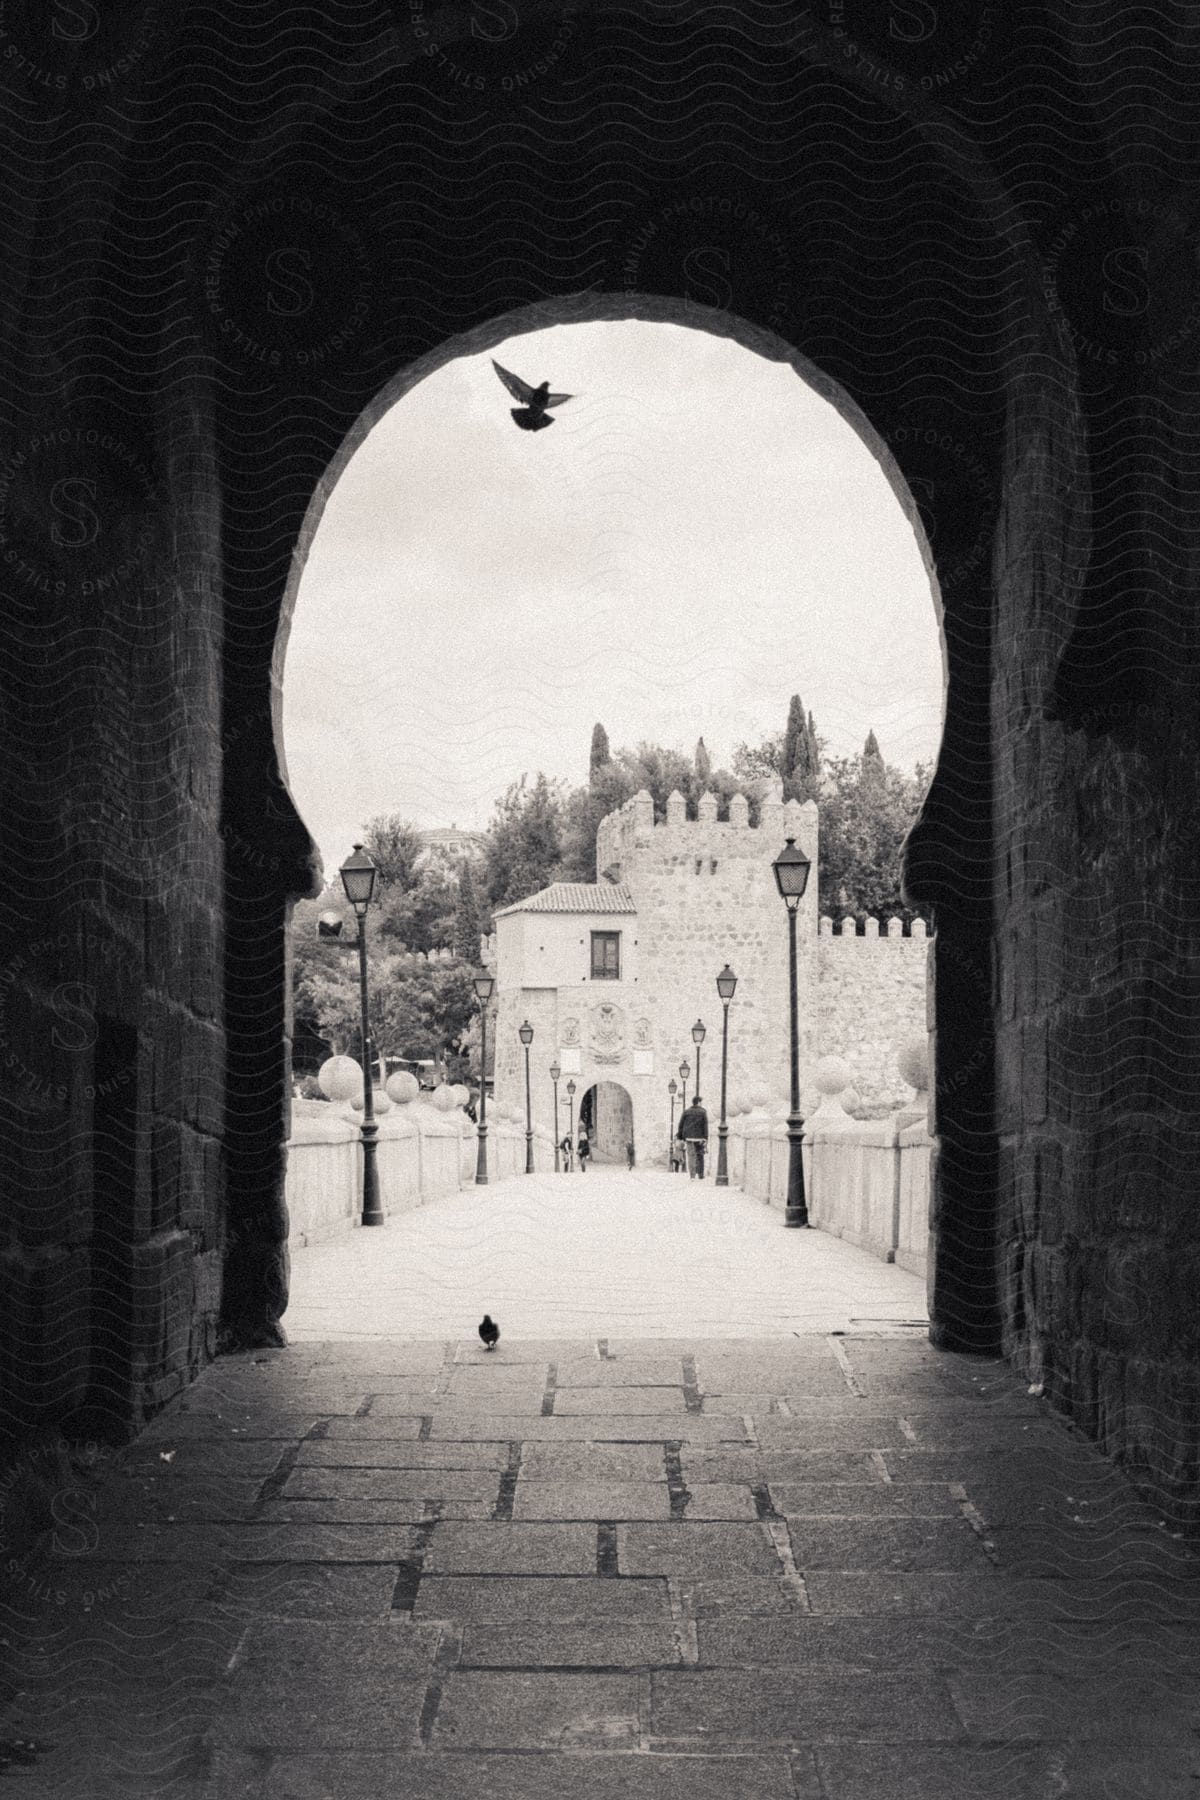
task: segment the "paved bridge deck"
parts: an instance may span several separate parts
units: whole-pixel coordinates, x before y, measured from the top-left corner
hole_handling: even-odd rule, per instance
[[[921,1332],[897,1324],[801,1331],[793,1317],[911,1308],[911,1281],[813,1233],[755,1234],[662,1236],[659,1268],[642,1280],[626,1242],[553,1295],[518,1279],[523,1245],[566,1282],[566,1239],[607,1251],[622,1202],[595,1189],[556,1247],[545,1227],[545,1183],[517,1195],[497,1188],[441,1210],[448,1238],[392,1228],[324,1249],[337,1280],[321,1293],[321,1252],[306,1253],[296,1312],[311,1327],[321,1308],[357,1333],[219,1361],[127,1451],[76,1467],[27,1464],[3,1491],[5,1748],[14,1795],[192,1800],[748,1800],[1151,1800],[1192,1797],[1199,1777],[1200,1566],[1112,1468],[1002,1366],[933,1351]],[[508,1329],[492,1355],[469,1333],[374,1337],[390,1279],[424,1242],[441,1320],[453,1303],[472,1320],[493,1291],[450,1292],[466,1242],[488,1253],[502,1325],[531,1318],[548,1331],[566,1307],[632,1296],[657,1327],[637,1336],[615,1319],[556,1338]],[[631,1204],[707,1208],[716,1196],[669,1200],[649,1179],[625,1192]],[[733,1336],[761,1277],[772,1328]],[[701,1260],[666,1256],[670,1241],[704,1246]],[[802,1300],[789,1303],[787,1280],[808,1282]]]
[[[472,1333],[485,1309],[520,1336],[758,1336],[857,1328],[852,1324],[926,1320],[924,1280],[816,1230],[787,1230],[779,1212],[737,1190],[655,1171],[593,1167],[585,1174],[524,1176],[460,1194],[390,1219],[386,1227],[355,1231],[293,1253],[291,1303],[284,1323],[292,1340],[400,1334],[450,1336]]]

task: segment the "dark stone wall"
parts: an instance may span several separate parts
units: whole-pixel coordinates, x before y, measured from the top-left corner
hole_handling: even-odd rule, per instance
[[[3,1424],[29,1425],[96,1408],[133,1423],[183,1383],[215,1346],[279,1341],[287,1287],[283,1162],[288,1120],[287,906],[315,883],[311,846],[286,788],[276,727],[289,606],[322,493],[378,410],[438,361],[571,316],[666,316],[782,356],[792,346],[873,444],[929,544],[943,611],[948,677],[945,737],[936,779],[908,852],[908,890],[937,909],[931,1004],[938,1142],[929,1298],[936,1342],[1016,1354],[1065,1407],[1166,1491],[1197,1482],[1185,1417],[1199,1361],[1187,1277],[1194,1265],[1195,687],[1193,431],[1186,379],[1198,339],[1194,207],[1185,181],[1194,33],[1114,2],[1066,19],[1042,5],[930,7],[928,31],[894,33],[879,6],[616,7],[552,0],[478,12],[408,5],[175,9],[133,0],[82,41],[62,39],[33,8],[5,20],[12,240],[0,292],[9,398],[0,421],[4,736],[0,1141],[6,1199],[0,1262]]]

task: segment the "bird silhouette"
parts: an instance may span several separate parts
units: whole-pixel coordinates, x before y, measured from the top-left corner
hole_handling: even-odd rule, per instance
[[[500,1330],[497,1324],[491,1319],[490,1315],[485,1314],[478,1328],[479,1335],[487,1351],[493,1350],[500,1336]]]
[[[537,431],[552,424],[554,420],[548,414],[548,409],[561,405],[573,396],[565,393],[552,393],[546,380],[535,388],[491,359],[497,374],[511,395],[522,404],[510,410],[512,417],[521,430]]]

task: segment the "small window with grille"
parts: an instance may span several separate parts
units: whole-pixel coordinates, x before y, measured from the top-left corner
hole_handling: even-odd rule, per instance
[[[620,980],[620,932],[592,931],[591,936],[591,973],[593,979]]]

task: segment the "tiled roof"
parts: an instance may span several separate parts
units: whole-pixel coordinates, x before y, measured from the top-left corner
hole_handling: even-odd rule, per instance
[[[555,883],[517,902],[497,910],[494,917],[517,912],[574,913],[634,913],[636,909],[630,889],[625,885],[608,883],[594,884]]]

